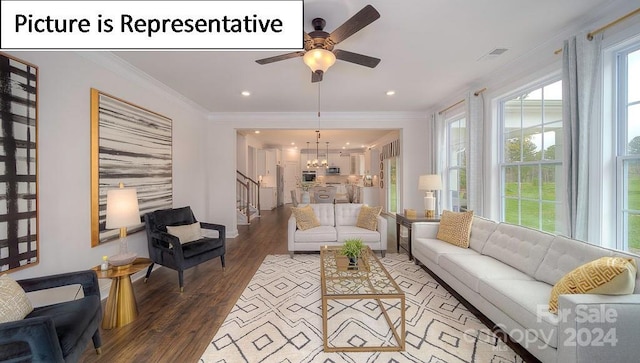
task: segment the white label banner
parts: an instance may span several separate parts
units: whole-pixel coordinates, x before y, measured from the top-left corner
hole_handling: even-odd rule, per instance
[[[30,1],[2,0],[0,4],[1,16],[0,48],[5,49],[281,49],[303,49],[303,0],[271,1]]]

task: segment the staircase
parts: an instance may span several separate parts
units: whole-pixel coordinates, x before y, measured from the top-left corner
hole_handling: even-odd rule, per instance
[[[260,216],[260,192],[259,183],[249,177],[238,171],[236,171],[237,175],[236,186],[237,221],[238,225],[250,225],[252,220]]]

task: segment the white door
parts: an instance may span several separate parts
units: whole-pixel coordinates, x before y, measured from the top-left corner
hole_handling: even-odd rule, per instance
[[[298,192],[296,185],[296,178],[301,173],[299,169],[298,161],[286,161],[284,165],[284,203],[292,203],[290,190],[294,190],[297,196]]]

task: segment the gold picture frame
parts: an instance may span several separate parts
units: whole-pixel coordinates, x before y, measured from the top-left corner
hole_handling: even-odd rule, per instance
[[[118,238],[120,230],[105,230],[106,210],[106,190],[117,188],[120,181],[127,187],[136,187],[141,218],[147,213],[159,209],[172,208],[172,120],[162,115],[92,88],[91,93],[91,245],[95,246]],[[129,234],[143,229],[142,221],[140,225],[128,228]]]

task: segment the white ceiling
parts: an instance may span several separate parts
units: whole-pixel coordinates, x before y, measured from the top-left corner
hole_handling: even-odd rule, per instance
[[[373,69],[338,60],[325,74],[322,83],[310,83],[311,73],[300,57],[260,66],[255,60],[288,52],[267,51],[118,51],[116,55],[211,112],[313,112],[318,110],[318,84],[321,88],[321,110],[331,112],[423,112],[441,103],[445,98],[461,92],[507,64],[521,59],[533,50],[553,39],[570,25],[583,24],[600,7],[617,0],[401,0],[305,0],[305,31],[312,31],[311,20],[319,16],[326,20],[325,32],[331,32],[367,4],[373,5],[382,15],[379,19],[336,46],[336,48],[381,58],[380,64]],[[482,58],[495,48],[508,48],[503,55],[490,59]],[[251,91],[251,96],[245,97],[240,94],[244,90]],[[395,96],[386,96],[387,90],[396,90]],[[554,46],[561,47],[561,39]]]

